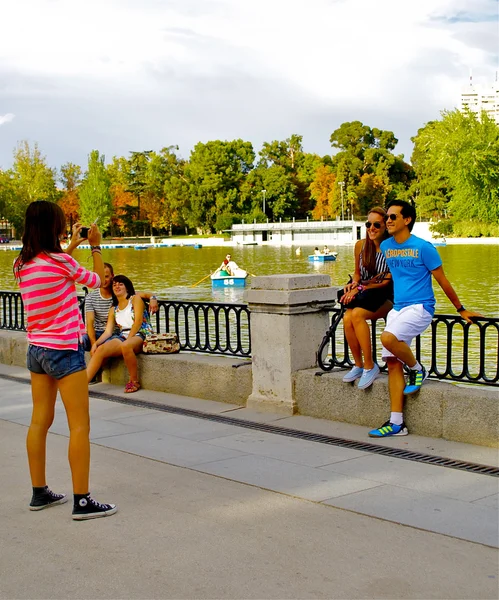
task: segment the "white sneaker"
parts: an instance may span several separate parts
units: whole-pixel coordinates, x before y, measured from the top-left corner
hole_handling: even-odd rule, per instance
[[[360,379],[362,375],[364,370],[362,367],[354,366],[343,378],[343,382],[348,383],[354,382],[355,380]]]

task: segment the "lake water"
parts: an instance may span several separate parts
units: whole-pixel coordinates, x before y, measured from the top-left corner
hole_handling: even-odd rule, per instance
[[[123,249],[103,249],[103,259],[114,266],[115,274],[122,273],[130,277],[137,289],[151,291],[161,297],[177,300],[224,302],[242,303],[244,288],[212,290],[209,277],[196,287],[192,286],[219,266],[228,251],[240,267],[255,275],[290,274],[306,274],[317,273],[330,275],[333,285],[343,285],[348,279],[348,274],[353,272],[353,246],[330,247],[338,253],[337,261],[319,264],[309,262],[306,257],[313,252],[313,246],[307,247],[303,246],[301,255],[296,257],[296,247],[284,246],[265,246],[205,247],[198,249],[188,246],[167,248],[149,248],[145,250]],[[484,316],[499,317],[499,245],[471,245],[452,245],[436,248],[443,259],[445,272],[466,307],[481,312]],[[0,290],[17,290],[12,274],[12,263],[17,253],[13,251],[0,251]],[[437,312],[453,314],[454,309],[438,285],[433,283],[437,299]],[[76,250],[74,256],[82,265],[90,267],[92,263],[89,250]]]

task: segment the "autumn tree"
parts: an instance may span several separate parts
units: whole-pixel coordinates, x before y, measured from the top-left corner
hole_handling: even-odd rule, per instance
[[[315,171],[315,176],[310,185],[311,198],[315,201],[315,205],[312,211],[312,217],[316,220],[327,220],[333,217],[332,207],[330,203],[336,179],[332,167],[328,165],[321,164]]]
[[[82,171],[80,166],[69,162],[60,167],[60,180],[63,187],[63,191],[59,200],[59,204],[64,212],[69,230],[71,230],[74,223],[78,221],[79,207],[78,187],[80,183]]]

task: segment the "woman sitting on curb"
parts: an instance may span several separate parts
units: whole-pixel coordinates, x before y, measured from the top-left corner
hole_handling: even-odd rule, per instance
[[[366,224],[366,238],[357,242],[355,246],[355,271],[352,283],[345,286],[343,295],[339,301],[347,307],[344,317],[344,332],[355,363],[354,367],[344,376],[343,382],[352,382],[360,378],[358,385],[359,389],[367,389],[379,375],[380,370],[377,364],[373,361],[370,329],[367,320],[374,320],[385,317],[392,307],[393,291],[392,280],[384,257],[380,249],[381,242],[389,236],[386,226],[386,211],[380,207],[375,207],[370,210]]]
[[[108,358],[122,356],[129,373],[129,380],[125,387],[125,393],[132,393],[140,390],[140,384],[138,380],[138,368],[136,354],[142,351],[143,343],[147,334],[152,334],[152,329],[144,302],[135,292],[132,282],[125,275],[116,275],[113,280],[113,305],[109,312],[108,319],[105,331],[97,340],[91,349],[91,359],[87,367],[87,380],[91,381],[102,365]],[[113,336],[113,332],[116,326],[119,328],[119,333]]]

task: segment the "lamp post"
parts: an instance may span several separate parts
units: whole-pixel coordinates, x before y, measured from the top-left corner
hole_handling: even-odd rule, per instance
[[[337,182],[340,187],[341,193],[341,219],[344,220],[344,207],[343,194],[343,190],[345,183],[344,181]]]
[[[264,189],[262,190],[263,204],[263,211],[264,215],[266,214],[265,211],[265,200],[266,190]]]

